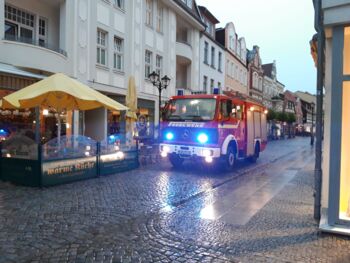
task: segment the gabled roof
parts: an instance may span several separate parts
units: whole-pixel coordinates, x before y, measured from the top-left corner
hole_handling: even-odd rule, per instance
[[[219,28],[217,29],[216,30],[216,39],[224,48],[225,46],[225,29],[223,28]]]
[[[307,92],[298,91],[294,93],[297,95],[295,96],[297,96],[302,100],[308,103],[312,103],[312,102],[316,103],[316,96],[311,94]]]
[[[202,20],[202,18],[195,0],[193,0],[192,7],[193,8],[189,8],[182,0],[171,0],[174,2],[183,9],[189,14],[193,17],[204,26],[206,26]]]
[[[205,7],[203,6],[198,6],[199,10],[202,15],[203,16],[207,17],[212,23],[217,24],[221,22]]]
[[[264,75],[268,76],[268,77],[272,78],[273,65],[275,64],[272,63],[268,63],[270,64],[266,64],[262,65],[262,67],[264,71]]]

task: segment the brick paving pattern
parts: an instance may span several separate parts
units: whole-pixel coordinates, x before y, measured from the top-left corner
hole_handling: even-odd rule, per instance
[[[55,187],[39,189],[14,186],[7,183],[0,183],[0,262],[350,262],[350,240],[345,237],[320,234],[313,218],[313,160],[312,151],[306,139],[298,139],[272,142],[267,150],[256,165],[242,163],[235,172],[220,174],[198,167],[193,170],[190,164],[180,171],[175,171],[166,163],[159,163],[129,172]],[[211,220],[203,219],[198,216],[200,210],[212,200],[219,199],[226,193],[238,188],[253,176],[266,176],[273,171],[277,173],[284,167],[296,171],[294,178],[244,225],[229,224],[223,220]]]

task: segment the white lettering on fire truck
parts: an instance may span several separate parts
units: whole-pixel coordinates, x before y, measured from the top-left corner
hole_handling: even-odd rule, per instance
[[[171,127],[178,127],[195,128],[200,128],[204,127],[204,123],[199,123],[183,122],[170,122],[168,126]]]
[[[229,129],[237,129],[239,127],[240,121],[239,121],[235,124],[218,124],[218,128]]]

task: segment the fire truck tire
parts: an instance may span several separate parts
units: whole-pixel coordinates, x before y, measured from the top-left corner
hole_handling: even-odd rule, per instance
[[[249,158],[249,161],[253,163],[256,163],[258,158],[259,158],[260,152],[260,146],[258,142],[255,147],[254,155]]]
[[[232,170],[235,165],[236,161],[236,154],[233,147],[231,146],[229,146],[227,150],[226,158],[225,163],[225,167],[227,171]]]
[[[174,168],[180,168],[182,165],[184,161],[183,159],[176,155],[171,155],[170,154],[169,159],[171,163]]]

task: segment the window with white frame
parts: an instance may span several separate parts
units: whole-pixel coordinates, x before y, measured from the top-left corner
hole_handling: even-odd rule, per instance
[[[158,1],[157,10],[157,23],[156,28],[157,32],[162,33],[163,31],[163,8],[160,3],[160,1]]]
[[[234,78],[235,72],[235,67],[234,63],[231,62],[231,70],[230,74],[232,78]]]
[[[9,5],[5,5],[5,38],[11,40],[20,40],[21,42],[25,42],[32,43],[35,39],[35,16],[28,12]]]
[[[209,77],[205,76],[203,78],[203,90],[206,94],[207,92],[208,78]]]
[[[208,64],[209,46],[208,42],[205,42],[204,47],[204,63],[207,64]]]
[[[210,92],[213,93],[214,89],[214,79],[211,79],[210,82]]]
[[[153,0],[146,0],[146,25],[147,25],[152,27],[153,25]]]
[[[220,71],[221,73],[222,69],[222,52],[219,52],[218,57],[218,71]]]
[[[101,65],[107,66],[107,32],[104,31],[100,29],[98,29],[97,32],[97,63]]]
[[[214,67],[215,67],[215,47],[212,47],[211,50],[211,66]]]
[[[124,10],[124,0],[113,0],[114,2],[114,6]]]
[[[145,78],[147,78],[148,80],[150,73],[151,75],[152,65],[152,52],[151,52],[147,50],[145,52]]]
[[[163,62],[163,57],[159,55],[156,55],[156,72],[161,78],[162,74]]]
[[[39,45],[45,47],[47,43],[47,19],[40,17],[39,20],[39,31],[38,29],[39,37]]]
[[[226,72],[227,76],[231,76],[231,72],[232,68],[231,70],[231,65],[229,60],[227,60],[227,68]]]
[[[119,71],[123,71],[124,69],[124,61],[123,57],[124,49],[124,43],[123,39],[120,38],[115,36],[114,39],[114,69],[118,70]]]

